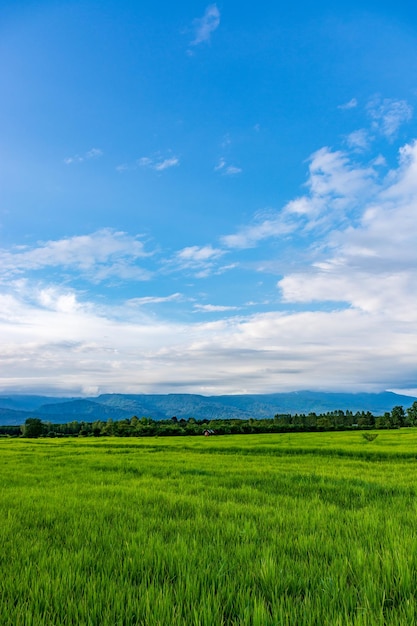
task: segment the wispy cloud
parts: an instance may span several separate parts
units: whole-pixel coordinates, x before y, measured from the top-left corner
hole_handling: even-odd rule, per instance
[[[158,304],[166,303],[176,301],[183,299],[183,296],[179,291],[168,296],[147,296],[135,298],[132,298],[126,301],[127,306],[138,306]]]
[[[169,156],[163,157],[159,155],[141,157],[131,164],[123,164],[116,166],[116,171],[123,172],[140,168],[147,168],[159,172],[163,171],[170,168],[175,167],[180,165],[180,159],[176,156]]]
[[[234,175],[238,174],[242,172],[242,169],[239,167],[231,165],[228,166],[227,165],[224,171],[225,175],[231,176],[229,175]]]
[[[177,253],[177,258],[184,262],[192,264],[204,262],[218,258],[224,254],[224,250],[214,248],[210,245],[205,246],[192,246],[184,248]]]
[[[287,203],[280,211],[264,211],[230,237],[228,255],[238,254],[232,249],[258,244],[269,237],[278,237],[280,243],[316,228],[313,244],[309,238],[300,239],[305,247],[290,270],[281,268],[275,296],[280,297],[279,310],[245,315],[234,306],[198,303],[180,292],[151,295],[130,299],[117,308],[93,297],[92,290],[79,291],[62,283],[62,268],[92,278],[98,273],[130,271],[147,252],[140,238],[109,230],[1,251],[0,260],[3,281],[0,292],[0,361],[5,365],[0,389],[40,390],[55,388],[72,394],[110,392],[170,392],[174,388],[199,393],[257,393],[274,391],[300,388],[321,389],[380,390],[386,388],[415,387],[415,356],[417,352],[415,294],[417,290],[415,264],[417,185],[417,142],[410,142],[400,149],[398,164],[389,170],[377,167],[377,160],[358,164],[359,153],[350,154],[324,147],[309,158],[305,194]],[[175,256],[175,265],[184,276],[217,272],[226,250],[213,245],[183,247]],[[148,306],[187,302],[194,322],[177,322],[144,312]],[[58,268],[60,272],[42,275],[42,284],[32,280],[36,269]],[[223,302],[218,291],[215,300],[209,295],[201,295],[202,302]],[[244,298],[262,299],[247,286]],[[274,260],[280,263],[280,247],[273,245]]]
[[[224,158],[220,158],[217,164],[214,168],[214,172],[215,171],[221,172],[222,175],[231,176],[242,173],[242,168],[232,165],[228,165],[225,159]]]
[[[88,160],[100,158],[103,154],[102,150],[97,148],[93,148],[81,155],[77,154],[73,156],[64,159],[64,163],[68,165],[75,163],[80,163]]]
[[[194,38],[190,45],[192,46],[196,46],[200,44],[209,42],[212,34],[220,26],[220,12],[216,4],[212,4],[207,7],[202,18],[198,18],[194,20]]]
[[[286,216],[273,211],[262,211],[254,220],[251,224],[242,227],[235,233],[221,237],[222,244],[231,249],[245,249],[257,246],[260,241],[272,237],[277,237],[289,234],[294,231],[296,224],[286,220]],[[265,216],[269,213],[268,217]]]
[[[358,106],[358,102],[356,98],[352,98],[352,99],[345,103],[338,106],[339,109],[343,110],[347,110],[355,108]]]
[[[99,282],[114,277],[136,279],[148,279],[150,275],[146,270],[136,266],[136,260],[150,255],[145,249],[142,241],[123,232],[106,229],[102,229],[91,234],[43,242],[34,247],[22,246],[8,250],[4,249],[0,250],[0,280],[7,281],[13,276],[23,275],[27,272],[42,270],[49,268],[59,268],[78,272],[93,282]]]
[[[269,210],[257,213],[253,222],[240,228],[236,233],[221,237],[222,244],[230,248],[248,248],[255,247],[261,241],[268,238],[285,236],[295,232],[310,231],[315,228],[326,229],[343,224],[347,211],[355,207],[359,199],[365,197],[371,193],[373,180],[375,173],[372,166],[361,167],[351,161],[348,154],[341,151],[335,151],[325,147],[314,153],[309,160],[309,176],[305,186],[309,188],[309,193],[291,201],[280,211]]]
[[[206,277],[212,273],[218,271],[217,262],[227,252],[223,249],[214,247],[210,245],[204,246],[191,246],[184,248],[177,252],[170,264],[177,270],[192,272],[197,278],[202,278]]]
[[[382,99],[379,97],[374,97],[366,104],[366,111],[371,121],[370,129],[362,128],[358,129],[352,132],[345,137],[346,145],[352,150],[356,152],[362,152],[369,149],[373,141],[382,136],[392,142],[395,138],[401,125],[409,121],[413,114],[413,108],[404,100]],[[353,108],[347,104],[338,108]]]
[[[157,171],[162,171],[169,168],[177,166],[180,162],[178,158],[176,157],[170,157],[172,158],[167,158],[159,162],[155,162],[151,167]]]
[[[364,151],[368,149],[370,145],[371,139],[369,133],[366,129],[359,129],[352,132],[346,137],[346,142],[349,148],[356,151]]]
[[[214,313],[239,310],[239,307],[235,306],[218,305],[206,304],[205,305],[201,304],[195,304],[194,309],[199,312],[208,313]]]
[[[400,126],[404,123],[408,122],[411,118],[413,113],[413,108],[404,100],[383,99],[377,98],[372,99],[368,104],[367,109],[368,113],[372,121],[372,129],[383,135],[388,139],[392,140],[396,135]]]

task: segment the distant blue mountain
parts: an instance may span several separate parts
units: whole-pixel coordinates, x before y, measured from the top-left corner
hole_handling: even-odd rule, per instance
[[[334,393],[299,391],[299,392],[251,395],[237,395],[207,396],[192,394],[105,394],[89,398],[77,398],[24,395],[0,396],[0,425],[20,425],[29,417],[37,417],[53,423],[64,423],[72,421],[118,420],[132,417],[133,415],[150,417],[155,420],[168,419],[175,416],[179,419],[225,419],[272,418],[276,413],[289,414],[314,412],[318,414],[336,410],[370,411],[375,415],[380,415],[398,405],[408,408],[417,398],[388,392],[376,393]]]

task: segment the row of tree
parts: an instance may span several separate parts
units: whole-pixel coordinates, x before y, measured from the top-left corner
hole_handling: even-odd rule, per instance
[[[417,400],[405,411],[402,406],[396,406],[391,411],[376,417],[369,411],[356,412],[339,410],[318,415],[314,413],[304,414],[277,414],[273,419],[224,419],[214,420],[178,419],[174,417],[168,420],[156,421],[149,417],[136,417],[115,421],[110,418],[106,421],[98,420],[93,422],[75,421],[63,424],[44,422],[38,418],[28,418],[23,426],[0,426],[0,435],[6,436],[41,437],[90,436],[98,437],[107,436],[129,437],[142,436],[166,436],[189,435],[223,434],[266,433],[362,429],[388,429],[417,426]]]

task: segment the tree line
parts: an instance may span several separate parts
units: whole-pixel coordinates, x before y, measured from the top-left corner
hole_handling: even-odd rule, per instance
[[[360,411],[356,412],[339,410],[325,413],[278,414],[269,419],[230,419],[198,420],[194,418],[182,419],[175,417],[165,420],[154,420],[150,417],[136,417],[119,420],[73,421],[62,424],[47,422],[35,417],[28,418],[22,426],[0,426],[0,436],[45,437],[91,436],[96,437],[111,436],[122,437],[173,436],[215,434],[236,434],[327,431],[359,429],[363,430],[376,429],[393,429],[405,427],[417,426],[417,400],[406,410],[401,406],[395,406],[390,412],[386,412],[381,416],[375,416],[369,411]]]

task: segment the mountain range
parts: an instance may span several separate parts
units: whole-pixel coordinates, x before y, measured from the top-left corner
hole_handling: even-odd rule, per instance
[[[399,405],[408,408],[417,398],[388,392],[374,393],[332,393],[305,391],[255,395],[233,395],[207,396],[191,394],[103,394],[96,397],[85,398],[57,397],[30,395],[0,395],[0,425],[22,425],[28,417],[37,417],[52,423],[64,423],[74,421],[118,420],[133,417],[150,417],[155,420],[171,419],[174,415],[179,419],[193,417],[198,420],[207,419],[227,419],[272,418],[276,414],[289,414],[314,412],[318,414],[336,410],[369,411],[376,416],[384,413]]]

